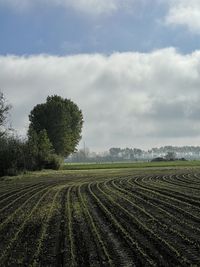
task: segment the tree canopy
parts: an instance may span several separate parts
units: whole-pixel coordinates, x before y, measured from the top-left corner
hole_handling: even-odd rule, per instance
[[[71,153],[74,152],[81,138],[81,133],[83,122],[83,116],[81,111],[75,103],[68,99],[63,99],[62,97],[55,95],[47,97],[46,103],[36,105],[31,112],[29,116],[30,124],[29,129],[32,128],[38,135],[41,131],[45,130],[51,143],[52,143],[55,153],[63,156],[67,156]]]

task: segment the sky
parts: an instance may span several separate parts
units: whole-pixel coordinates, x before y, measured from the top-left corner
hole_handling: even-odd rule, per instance
[[[102,151],[107,150],[111,147],[136,147],[146,149],[157,146],[172,145],[200,145],[200,11],[200,0],[67,0],[0,0],[0,89],[12,106],[11,115],[12,125],[20,135],[25,136],[29,123],[28,116],[35,104],[44,103],[48,95],[58,94],[75,102],[83,112],[84,124],[80,148],[84,143],[93,151]]]

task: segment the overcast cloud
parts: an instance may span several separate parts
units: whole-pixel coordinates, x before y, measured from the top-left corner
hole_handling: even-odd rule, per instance
[[[84,122],[83,139],[90,148],[96,150],[103,150],[113,146],[134,146],[147,148],[156,145],[168,144],[181,145],[198,145],[200,141],[200,110],[199,106],[200,100],[200,51],[185,55],[181,55],[173,47],[144,54],[140,53],[115,53],[109,56],[104,56],[100,54],[90,55],[78,55],[65,57],[47,56],[43,55],[23,57],[15,56],[0,56],[0,87],[13,106],[12,113],[13,126],[22,134],[26,132],[28,125],[28,115],[33,106],[44,101],[48,95],[57,94],[67,98],[71,98],[82,109],[84,116]]]

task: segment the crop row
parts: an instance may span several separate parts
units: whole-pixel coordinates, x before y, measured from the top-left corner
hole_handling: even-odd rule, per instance
[[[28,266],[32,267],[43,266],[89,266],[184,266],[200,266],[200,198],[198,194],[200,187],[200,172],[187,169],[180,171],[158,172],[154,174],[142,174],[112,177],[105,177],[98,181],[90,179],[77,179],[77,182],[62,177],[58,179],[52,177],[46,181],[42,178],[37,182],[32,180],[22,183],[2,183],[2,189],[0,189],[0,266]]]

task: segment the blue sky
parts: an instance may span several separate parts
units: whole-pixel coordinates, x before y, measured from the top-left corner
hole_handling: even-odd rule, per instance
[[[112,147],[136,147],[148,149],[154,146],[173,145],[200,145],[200,89],[200,0],[194,0],[58,0],[0,0],[0,88],[12,106],[11,119],[12,125],[20,135],[25,136],[29,124],[28,115],[36,104],[44,102],[48,95],[57,94],[63,97],[72,99],[83,110],[84,122],[82,146],[84,141],[91,150],[100,151],[106,150]]]
[[[41,53],[59,55],[65,55],[81,53],[101,53],[110,54],[117,51],[122,52],[129,51],[148,52],[157,49],[168,47],[175,47],[183,53],[188,53],[199,48],[200,44],[200,38],[199,34],[194,34],[188,31],[187,27],[178,25],[173,26],[167,25],[164,21],[169,11],[169,4],[165,1],[160,2],[155,0],[144,1],[135,1],[135,4],[128,10],[122,8],[108,14],[103,12],[101,14],[97,14],[80,10],[76,10],[76,8],[50,5],[38,2],[36,6],[25,8],[17,8],[20,4],[15,7],[4,2],[2,4],[0,0],[0,54],[5,55],[9,54],[22,55],[37,54]]]

